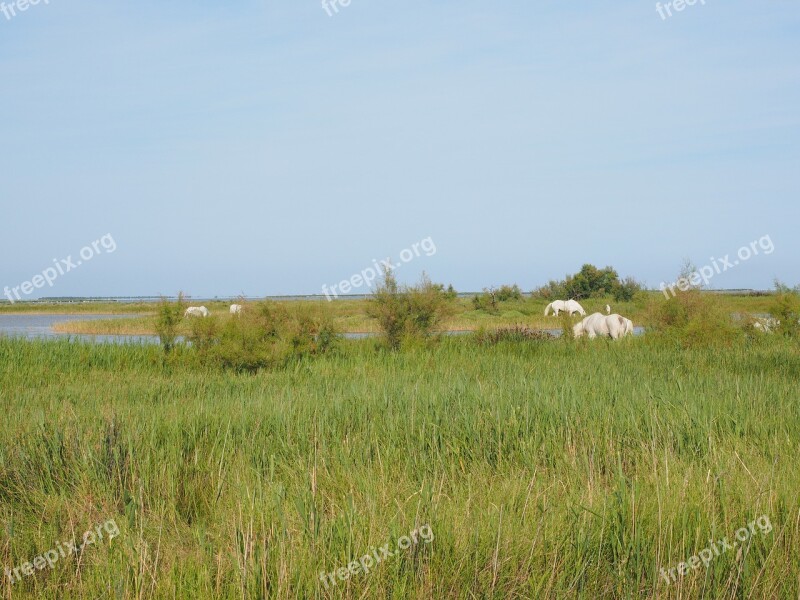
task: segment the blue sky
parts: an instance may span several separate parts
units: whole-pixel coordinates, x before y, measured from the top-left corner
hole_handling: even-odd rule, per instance
[[[653,286],[675,277],[685,256],[700,266],[769,234],[775,252],[757,256],[713,278],[711,287],[770,287],[774,277],[800,284],[798,224],[800,187],[800,4],[787,1],[706,0],[662,20],[651,1],[588,2],[354,1],[330,18],[317,0],[170,3],[45,0],[8,20],[0,12],[0,215],[0,286],[16,286],[107,233],[116,241],[116,252],[95,257],[30,296],[175,294],[180,289],[196,296],[312,294],[430,236],[437,253],[413,259],[398,276],[413,282],[422,270],[464,292],[515,281],[526,290],[579,269],[584,262],[612,266]]]

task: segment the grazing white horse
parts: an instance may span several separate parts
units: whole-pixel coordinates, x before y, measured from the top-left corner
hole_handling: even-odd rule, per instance
[[[625,325],[626,323],[624,335],[634,335],[634,326],[631,320],[624,317]]]
[[[585,317],[586,313],[580,304],[574,300],[571,299],[567,301],[557,300],[548,304],[543,314],[547,317],[552,309],[555,316],[558,316],[561,311],[564,311],[571,315],[578,313]]]
[[[196,307],[192,306],[187,308],[184,314],[185,317],[193,316],[196,317],[208,317],[209,313],[208,309],[204,306]]]
[[[242,311],[242,305],[236,304],[232,304],[230,307],[230,314],[235,315],[240,314]]]
[[[623,337],[629,333],[633,334],[633,325],[631,321],[617,314],[606,315],[596,312],[584,319],[573,327],[573,331],[575,338],[580,337],[586,334],[590,340],[598,336],[616,339]]]

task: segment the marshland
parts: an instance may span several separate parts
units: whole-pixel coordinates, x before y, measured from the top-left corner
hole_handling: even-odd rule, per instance
[[[758,296],[719,295],[693,290],[670,299],[642,291],[622,306],[647,333],[615,341],[535,334],[539,327],[569,328],[579,317],[543,317],[544,299],[526,294],[482,305],[481,295],[456,299],[429,282],[403,288],[390,278],[368,301],[245,302],[242,315],[232,316],[213,303],[209,319],[181,317],[187,301],[166,299],[134,318],[67,323],[74,332],[158,333],[166,344],[99,344],[67,337],[47,340],[0,339],[0,372],[5,420],[1,430],[0,495],[6,529],[2,563],[12,569],[100,522],[114,519],[120,535],[2,586],[9,595],[39,597],[413,597],[785,597],[798,594],[798,513],[800,414],[796,409],[800,359],[796,329],[763,334],[746,315],[783,310],[799,318],[797,293],[788,289]],[[735,540],[736,531],[763,516],[772,527],[672,581],[668,572],[720,538]],[[427,525],[431,540],[415,543],[367,570],[352,565],[386,543],[393,549],[407,532]],[[342,339],[346,329],[378,332],[372,339]],[[458,337],[438,334],[472,325],[475,331]],[[596,297],[583,302],[598,309],[614,298]],[[385,323],[402,322],[395,344]],[[111,313],[112,306],[84,307],[84,313]]]
[[[800,303],[800,169],[800,2],[522,2],[313,0],[225,2],[77,2],[0,0],[0,231],[0,600],[184,600],[357,600],[800,599]]]

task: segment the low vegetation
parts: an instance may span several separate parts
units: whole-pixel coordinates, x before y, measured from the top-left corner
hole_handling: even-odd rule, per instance
[[[173,349],[178,338],[178,331],[186,309],[186,305],[183,294],[180,293],[176,301],[172,302],[163,297],[159,300],[155,325],[157,334],[165,353],[169,354]]]
[[[167,363],[159,346],[0,339],[0,405],[5,419],[0,434],[0,562],[13,568],[111,518],[120,534],[12,584],[0,578],[0,594],[17,598],[340,598],[479,598],[646,597],[781,598],[798,596],[800,561],[800,466],[795,459],[800,430],[797,396],[800,362],[797,340],[777,335],[716,345],[679,345],[667,336],[647,335],[624,343],[545,340],[526,330],[499,332],[478,347],[469,336],[452,336],[430,345],[402,345],[399,352],[375,352],[375,340],[347,340],[334,352],[312,352],[314,360],[285,360],[255,375],[194,358],[227,342],[224,320],[196,320],[214,330],[209,348],[174,346]],[[384,561],[373,570],[325,588],[318,574],[335,570],[425,524],[435,538]],[[661,574],[724,536],[733,541],[736,531],[764,514],[775,528],[668,584]],[[271,333],[254,344],[269,347],[277,339],[320,344],[322,329],[295,314],[277,316],[275,305],[248,312]],[[232,338],[249,330],[230,325]]]
[[[384,342],[389,349],[397,350],[405,343],[417,343],[431,337],[446,318],[453,313],[452,299],[441,285],[434,284],[424,273],[419,284],[412,286],[400,286],[391,270],[386,270],[383,274],[383,280],[376,288],[366,307],[366,314],[376,320]]]
[[[260,369],[283,366],[290,362],[327,353],[335,348],[339,336],[325,306],[318,303],[283,303],[264,301],[248,304],[240,314],[221,323],[216,316],[192,319],[192,328],[189,338],[200,362],[240,371],[256,372]]]
[[[776,294],[770,308],[770,313],[772,317],[776,322],[775,333],[788,337],[796,339],[800,337],[800,285],[794,288],[790,288],[779,281],[776,281]]]

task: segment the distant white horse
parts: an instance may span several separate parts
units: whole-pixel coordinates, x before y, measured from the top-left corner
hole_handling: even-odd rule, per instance
[[[242,305],[236,304],[232,304],[230,307],[230,314],[235,315],[240,314],[242,310]]]
[[[755,329],[759,330],[766,333],[771,333],[780,326],[780,321],[776,319],[771,317],[765,318],[756,318],[753,325]]]
[[[628,334],[633,332],[633,326],[631,321],[617,314],[606,315],[596,312],[584,319],[573,327],[573,333],[576,338],[587,334],[589,339],[593,339],[598,336],[618,339]]]
[[[574,300],[571,299],[567,301],[557,300],[547,305],[544,312],[545,316],[549,315],[552,309],[555,316],[558,316],[561,311],[564,311],[571,315],[578,313],[585,317],[586,313],[580,304]]]
[[[203,306],[197,307],[192,306],[187,308],[184,314],[185,317],[193,316],[196,317],[209,317],[209,312],[207,308]]]
[[[610,305],[607,304],[605,308],[606,310],[606,314],[609,315],[611,314],[611,309]]]

